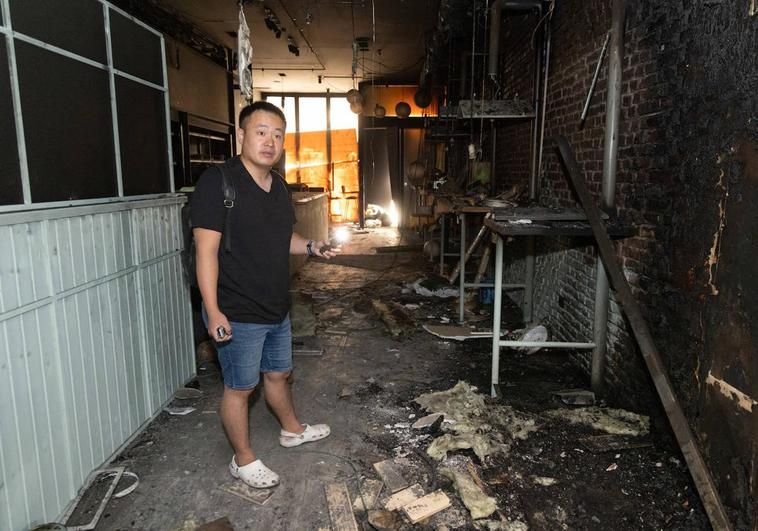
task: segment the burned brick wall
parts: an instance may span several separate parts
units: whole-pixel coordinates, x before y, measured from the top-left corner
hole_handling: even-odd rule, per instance
[[[755,527],[756,451],[756,333],[758,329],[758,276],[755,264],[758,250],[758,19],[756,3],[749,0],[676,2],[629,0],[627,7],[616,197],[618,214],[636,225],[637,233],[617,245],[617,254],[634,293],[641,304],[682,405],[701,444],[722,497],[739,530]],[[583,128],[579,118],[604,38],[610,27],[610,0],[557,2],[552,22],[553,34],[540,200],[546,204],[573,206],[576,201],[560,168],[551,139],[560,134],[568,137],[593,195],[600,197],[607,72],[607,57]],[[535,293],[536,313],[559,339],[591,338],[596,257],[590,242],[564,239],[540,242]],[[619,306],[611,302],[607,383],[610,401],[663,417]],[[513,140],[505,133],[498,137],[498,152],[506,153]],[[501,153],[498,164],[523,168],[529,160],[513,161]],[[578,355],[576,361],[588,369],[590,358]],[[520,170],[506,175],[527,180]]]
[[[503,36],[502,53],[499,58],[501,87],[499,97],[503,99],[519,99],[533,105],[534,93],[534,74],[536,67],[536,55],[533,31],[538,18],[535,14],[510,14],[506,12],[502,19],[501,32]],[[533,122],[528,120],[510,121],[497,120],[495,124],[497,149],[495,155],[496,186],[499,191],[507,190],[515,184],[528,183],[530,171],[530,148]]]

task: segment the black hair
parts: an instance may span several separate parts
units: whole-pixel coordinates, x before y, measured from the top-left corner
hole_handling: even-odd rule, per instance
[[[246,106],[240,111],[239,118],[239,127],[244,130],[245,122],[250,115],[257,111],[265,111],[273,114],[279,117],[283,121],[286,129],[286,118],[282,110],[278,107],[266,101],[257,101]]]

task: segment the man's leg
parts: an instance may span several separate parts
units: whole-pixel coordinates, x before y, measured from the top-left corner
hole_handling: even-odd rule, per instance
[[[235,452],[235,461],[239,467],[253,462],[256,458],[251,447],[249,433],[249,399],[254,389],[244,390],[236,390],[225,386],[220,409],[220,417],[228,438]]]
[[[295,413],[289,378],[291,371],[286,372],[268,372],[264,373],[264,393],[266,401],[279,421],[283,430],[293,433],[302,433],[304,429],[297,417]]]

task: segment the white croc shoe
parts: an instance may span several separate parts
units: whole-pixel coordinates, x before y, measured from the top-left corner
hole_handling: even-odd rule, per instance
[[[273,487],[279,484],[279,476],[267,467],[258,459],[248,464],[241,467],[237,465],[234,456],[229,466],[229,470],[232,476],[243,481],[243,482],[251,487],[260,489]]]
[[[302,424],[305,428],[303,432],[299,434],[281,430],[279,440],[281,446],[288,447],[293,447],[298,446],[304,443],[316,441],[327,437],[330,433],[330,427],[325,424],[316,424],[312,425],[306,424]]]

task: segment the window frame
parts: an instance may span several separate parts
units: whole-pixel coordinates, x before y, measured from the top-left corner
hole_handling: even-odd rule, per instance
[[[171,195],[175,195],[168,86],[165,39],[161,33],[138,19],[104,0],[93,0],[102,5],[104,26],[105,30],[107,63],[101,63],[75,53],[44,42],[13,29],[10,5],[11,0],[0,0],[2,19],[0,23],[0,38],[5,39],[10,71],[10,87],[16,133],[23,203],[0,205],[0,213],[35,209],[42,209],[140,200]],[[17,41],[29,44],[107,72],[109,77],[110,109],[113,131],[114,160],[117,184],[117,196],[87,199],[40,202],[32,202],[27,153],[17,66],[15,45]],[[124,195],[124,189],[119,134],[118,111],[116,96],[116,77],[127,79],[163,93],[167,159],[168,192],[155,193],[140,195]],[[122,16],[158,37],[160,44],[163,84],[160,85],[114,68],[113,45],[110,24],[110,19],[112,12]]]

